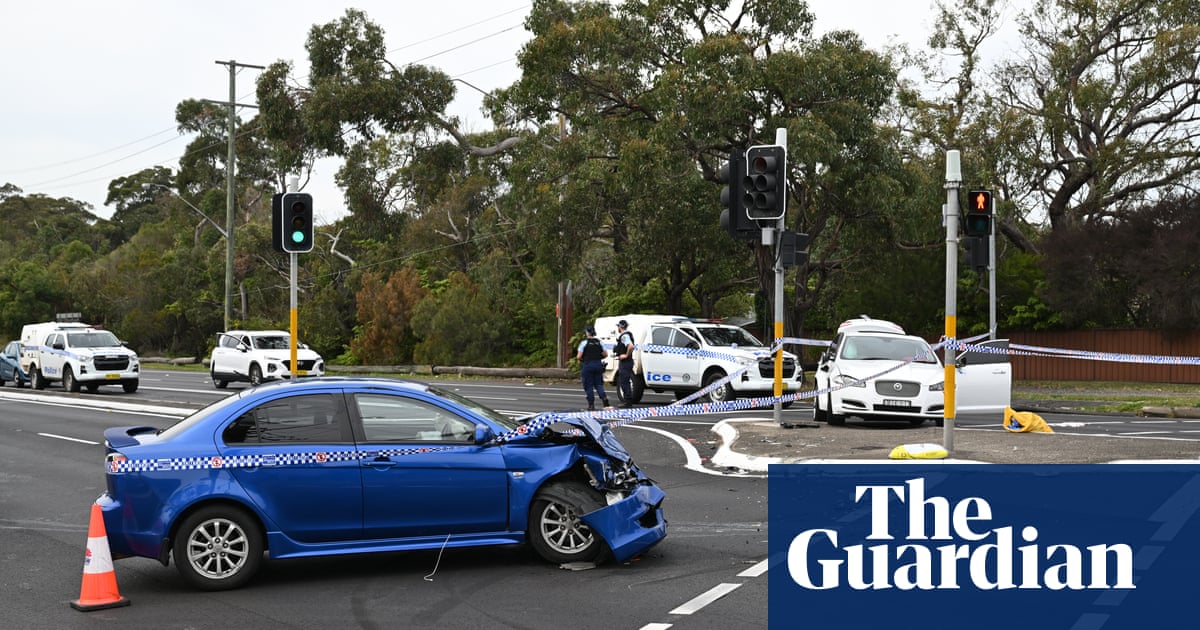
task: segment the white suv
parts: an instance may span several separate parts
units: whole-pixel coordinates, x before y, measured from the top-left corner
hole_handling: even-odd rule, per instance
[[[863,317],[842,322],[833,343],[820,358],[815,375],[817,391],[838,388],[814,399],[813,419],[835,425],[843,424],[851,416],[873,420],[902,420],[917,426],[928,420],[941,420],[944,414],[944,369],[940,359],[923,338],[909,335],[895,323]],[[1005,349],[995,353],[976,351],[962,354],[956,358],[956,411],[1003,414],[1011,399],[1011,369],[1006,340],[995,340],[977,344]]]
[[[225,388],[228,383],[234,381],[247,381],[252,385],[257,385],[265,381],[291,378],[290,361],[290,332],[276,330],[252,331],[232,330],[217,334],[216,344],[210,357],[210,374],[215,388]],[[303,377],[324,375],[324,362],[320,355],[301,342],[297,350],[297,375]]]

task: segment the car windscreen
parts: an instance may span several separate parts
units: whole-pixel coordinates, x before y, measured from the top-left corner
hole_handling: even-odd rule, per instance
[[[735,327],[700,327],[698,330],[710,346],[721,346],[725,347],[742,346],[762,347],[763,343],[743,329]]]
[[[930,346],[923,340],[906,337],[854,336],[845,339],[842,345],[841,358],[849,360],[872,360],[911,361],[919,363],[937,363],[938,361]]]
[[[115,335],[107,331],[88,331],[90,332],[69,333],[67,336],[70,347],[75,348],[88,348],[111,347],[122,345]]]
[[[253,338],[253,343],[255,348],[261,350],[290,350],[290,338],[282,336],[258,336]]]
[[[519,425],[516,421],[505,415],[468,398],[447,390],[433,386],[429,386],[428,391],[440,397],[447,399],[484,417],[509,430],[515,430]]]

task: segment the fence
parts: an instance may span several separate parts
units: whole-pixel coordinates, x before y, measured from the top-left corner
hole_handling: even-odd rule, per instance
[[[1041,357],[1012,356],[1013,380],[1090,381],[1117,381],[1200,384],[1200,366],[1188,365],[1152,364]],[[1200,331],[1172,335],[1152,330],[1088,330],[1057,332],[1011,332],[1008,336],[1014,344],[1110,353],[1173,356],[1200,357]]]

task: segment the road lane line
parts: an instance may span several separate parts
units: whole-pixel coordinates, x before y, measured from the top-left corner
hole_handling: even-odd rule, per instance
[[[685,615],[689,615],[698,611],[722,597],[739,588],[742,584],[723,583],[718,585],[669,612],[669,614]]]
[[[768,559],[765,559],[737,574],[737,577],[758,577],[767,572],[769,565]]]
[[[44,437],[92,445],[97,445],[100,443],[94,441],[47,433],[38,433],[37,435]]]

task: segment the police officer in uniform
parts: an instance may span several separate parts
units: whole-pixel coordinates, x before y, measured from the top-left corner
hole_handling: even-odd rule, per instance
[[[595,410],[594,400],[597,395],[602,402],[604,407],[608,407],[609,403],[603,386],[604,360],[609,355],[596,335],[595,325],[588,325],[585,330],[585,338],[577,348],[577,357],[581,362],[581,369],[582,383],[588,403],[588,410]]]

